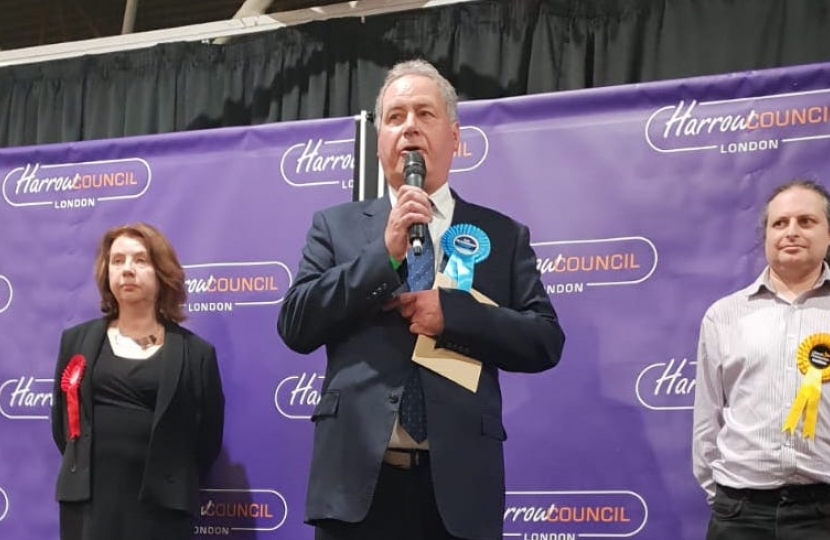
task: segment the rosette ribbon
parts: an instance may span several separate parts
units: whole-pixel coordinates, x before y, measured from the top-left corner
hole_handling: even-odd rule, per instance
[[[65,395],[66,411],[68,430],[68,436],[70,440],[75,440],[79,438],[81,433],[80,419],[79,392],[78,392],[83,374],[86,366],[84,355],[76,354],[71,359],[64,370],[61,377],[60,386],[62,391]]]
[[[821,385],[830,379],[830,334],[819,333],[810,336],[801,343],[796,354],[796,363],[804,378],[792,406],[784,423],[783,430],[793,435],[802,415],[804,419],[802,431],[804,438],[814,439],[816,430],[821,394]]]
[[[491,246],[489,238],[483,230],[471,224],[458,224],[453,226],[444,233],[441,240],[443,250],[449,257],[448,261],[443,273],[449,278],[456,282],[458,290],[471,291],[474,275],[474,266],[489,257]]]

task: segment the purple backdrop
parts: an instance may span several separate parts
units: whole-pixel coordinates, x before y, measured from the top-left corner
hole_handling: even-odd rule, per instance
[[[195,527],[201,536],[225,535],[231,538],[301,538],[307,534],[300,522],[311,436],[311,422],[289,419],[287,415],[303,416],[316,397],[314,390],[300,390],[324,365],[321,353],[303,358],[288,352],[275,331],[279,306],[295,272],[313,210],[350,200],[355,122],[351,119],[332,120],[7,150],[0,152],[0,171],[4,199],[0,204],[0,309],[6,302],[9,283],[15,295],[0,317],[0,393],[0,538],[42,540],[57,538],[57,507],[53,495],[59,455],[50,438],[47,403],[61,329],[99,314],[91,263],[102,232],[111,226],[142,220],[158,225],[171,239],[185,268],[189,294],[186,325],[216,344],[227,398],[225,444],[203,497],[202,515]],[[238,291],[243,283],[253,284],[249,291]]]
[[[757,223],[762,202],[776,184],[800,175],[827,182],[825,155],[830,149],[830,66],[824,65],[464,104],[461,111],[462,139],[451,183],[464,198],[498,208],[530,226],[544,280],[569,336],[561,366],[543,375],[504,375],[508,484],[505,537],[538,540],[615,537],[699,539],[708,513],[690,470],[691,412],[697,330],[704,309],[715,299],[748,283],[763,266]],[[98,314],[91,266],[97,239],[110,226],[141,220],[156,224],[170,237],[187,269],[189,326],[217,345],[228,401],[225,447],[203,494],[202,514],[194,528],[197,537],[311,539],[311,530],[301,523],[311,435],[310,412],[318,399],[324,360],[321,351],[306,357],[289,352],[275,333],[279,304],[293,276],[313,210],[350,199],[354,124],[351,118],[106,141],[0,150],[0,421],[0,538],[56,538],[57,511],[52,492],[59,458],[48,433],[48,399],[60,329]],[[254,285],[254,291],[234,292],[242,282]]]

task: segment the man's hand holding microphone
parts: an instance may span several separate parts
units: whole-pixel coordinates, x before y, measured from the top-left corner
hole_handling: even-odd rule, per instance
[[[421,256],[425,238],[429,231],[427,225],[432,221],[432,206],[429,198],[423,188],[426,171],[423,157],[418,151],[409,151],[405,156],[403,172],[405,184],[398,188],[396,205],[391,210],[384,235],[385,242],[390,258],[401,264],[404,260],[411,244],[415,256]],[[387,304],[384,309],[397,309],[401,315],[410,322],[410,331],[415,334],[421,334],[434,337],[440,335],[444,326],[438,291],[433,289],[423,291],[403,293]]]

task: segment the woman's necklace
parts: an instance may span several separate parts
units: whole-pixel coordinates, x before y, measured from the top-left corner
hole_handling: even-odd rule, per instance
[[[116,326],[115,339],[116,343],[121,346],[133,344],[139,346],[143,351],[153,346],[161,344],[161,328],[155,333],[135,338],[124,335],[121,331],[119,327]]]

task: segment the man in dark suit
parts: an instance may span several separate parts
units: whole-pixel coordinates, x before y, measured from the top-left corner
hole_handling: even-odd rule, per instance
[[[451,163],[459,142],[456,90],[430,64],[413,60],[393,67],[377,99],[378,154],[390,189],[388,197],[338,206],[315,214],[296,278],[284,301],[277,328],[290,348],[304,354],[326,345],[328,362],[320,401],[313,414],[315,435],[305,519],[316,527],[317,540],[352,539],[502,539],[505,484],[504,480],[502,407],[498,371],[538,372],[553,367],[560,358],[565,337],[539,278],[527,228],[492,210],[465,202],[446,185]],[[474,267],[473,288],[490,297],[499,307],[481,304],[465,289],[430,289],[436,268],[454,253],[445,253],[440,240],[451,226],[477,227],[479,242],[493,245],[490,255]],[[438,346],[481,360],[483,367],[476,393],[410,360],[418,334],[436,338]],[[404,155],[414,150],[424,156],[426,175],[423,189],[403,183]],[[413,256],[407,230],[415,223],[428,224],[423,255]]]

